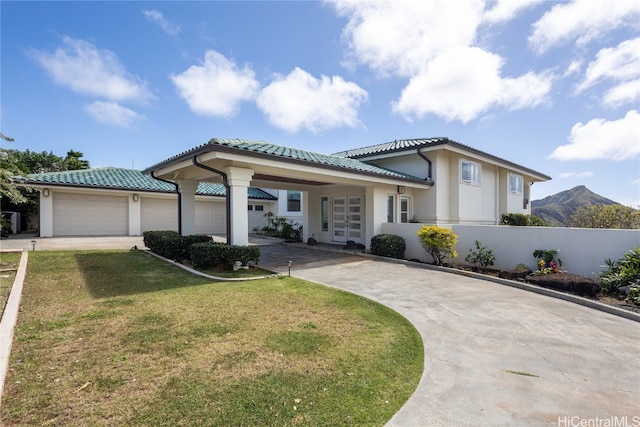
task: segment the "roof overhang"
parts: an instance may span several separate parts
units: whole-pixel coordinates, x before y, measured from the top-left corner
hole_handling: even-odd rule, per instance
[[[287,189],[302,189],[310,187],[337,185],[355,185],[368,186],[375,184],[403,185],[408,187],[430,189],[424,181],[414,177],[388,177],[380,174],[351,170],[341,167],[315,163],[310,161],[239,149],[235,147],[216,144],[207,144],[183,153],[144,170],[145,174],[153,174],[154,177],[175,182],[179,180],[192,180],[218,183],[222,182],[221,176],[203,168],[197,167],[196,162],[220,171],[230,167],[250,169],[254,172],[250,186],[257,187]]]

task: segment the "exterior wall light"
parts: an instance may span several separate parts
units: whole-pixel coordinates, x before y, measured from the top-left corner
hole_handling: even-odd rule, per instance
[[[405,194],[406,189],[405,186],[399,185],[398,184],[397,189],[398,194]]]
[[[42,192],[43,196],[45,197],[49,197],[50,193],[48,188],[44,188]]]
[[[138,194],[133,194],[133,201],[136,202],[140,199],[139,198]]]

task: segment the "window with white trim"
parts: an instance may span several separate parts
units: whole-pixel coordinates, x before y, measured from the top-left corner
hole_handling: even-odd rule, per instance
[[[509,191],[512,193],[518,194],[522,194],[523,184],[523,180],[522,176],[513,174],[509,174]]]
[[[287,191],[287,212],[301,212],[301,191]]]
[[[461,182],[466,183],[477,185],[481,185],[481,166],[479,163],[466,160],[461,160]]]
[[[394,223],[395,221],[395,195],[388,195],[387,200],[387,223]]]
[[[325,232],[329,230],[329,201],[328,197],[321,197],[321,229],[324,233]]]
[[[407,196],[400,196],[400,223],[408,223],[412,217],[412,213],[411,198]]]

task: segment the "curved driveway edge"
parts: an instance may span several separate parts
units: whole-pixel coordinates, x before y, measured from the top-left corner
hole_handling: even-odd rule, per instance
[[[596,418],[640,423],[640,385],[640,328],[636,322],[562,300],[486,281],[410,265],[354,256],[335,264],[313,263],[297,266],[291,275],[355,293],[379,302],[397,311],[411,321],[423,338],[425,353],[425,369],[415,393],[390,421],[387,426],[512,425],[583,425]]]
[[[22,250],[22,255],[20,261],[9,296],[0,320],[0,405],[2,400],[4,386],[9,364],[9,359],[13,341],[13,334],[19,312],[20,304],[26,271],[28,258],[28,252]]]

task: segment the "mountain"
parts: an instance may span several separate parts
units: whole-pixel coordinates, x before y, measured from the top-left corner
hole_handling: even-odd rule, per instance
[[[594,193],[582,185],[573,188],[569,190],[563,191],[540,200],[535,200],[531,202],[531,209],[532,215],[540,218],[550,225],[563,226],[568,219],[578,208],[595,204],[610,205],[620,204],[616,202]]]

